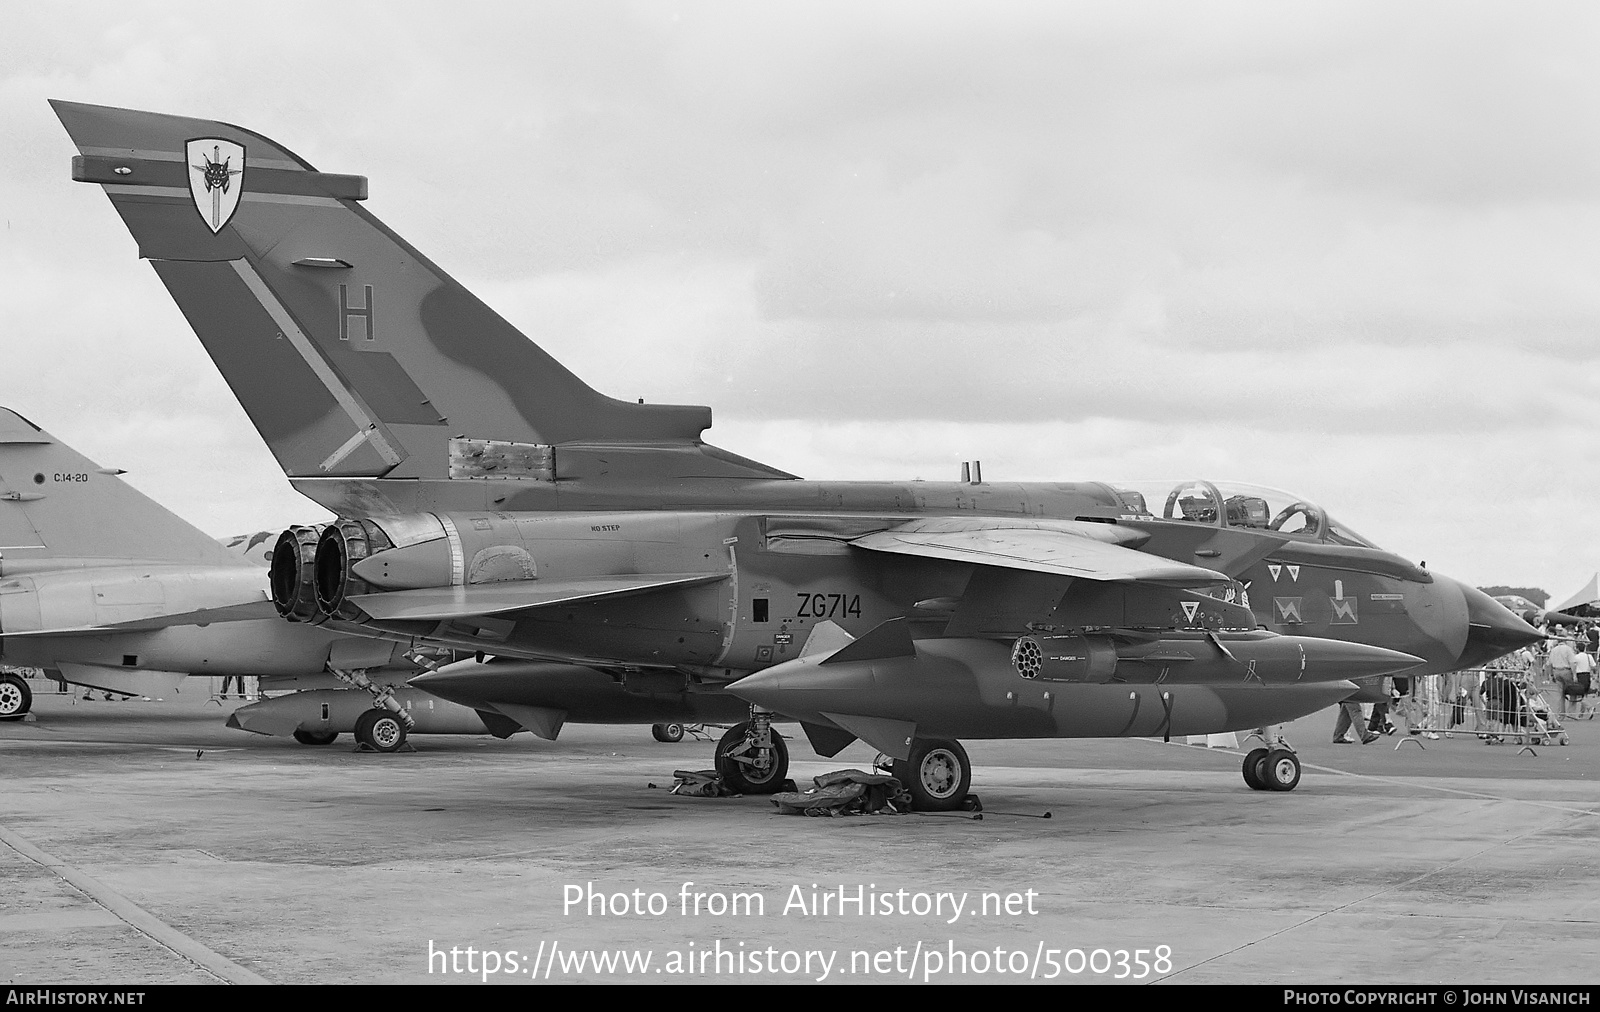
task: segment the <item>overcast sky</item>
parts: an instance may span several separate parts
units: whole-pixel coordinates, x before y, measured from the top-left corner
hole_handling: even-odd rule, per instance
[[[972,3],[62,4],[0,0],[0,348],[0,399],[216,535],[320,517],[292,491],[99,188],[69,182],[70,141],[45,104],[52,97],[222,119],[267,134],[323,170],[369,176],[369,208],[598,389],[618,397],[712,405],[710,442],[811,478],[957,478],[960,460],[982,459],[987,480],[1222,477],[1284,487],[1316,501],[1381,545],[1473,583],[1541,586],[1561,600],[1599,568],[1600,439],[1600,6],[1592,3]]]

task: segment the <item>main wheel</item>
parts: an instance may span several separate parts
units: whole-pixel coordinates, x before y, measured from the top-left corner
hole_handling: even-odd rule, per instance
[[[1261,761],[1265,759],[1269,753],[1269,748],[1256,748],[1247,754],[1243,761],[1242,770],[1244,780],[1251,789],[1260,791],[1269,789],[1261,777]]]
[[[0,720],[19,720],[31,710],[31,690],[24,679],[10,673],[0,675]]]
[[[1291,791],[1298,785],[1301,775],[1301,765],[1294,753],[1284,749],[1273,749],[1262,762],[1259,771],[1261,778],[1268,789],[1276,791]]]
[[[387,710],[375,708],[364,712],[357,719],[354,734],[358,742],[378,752],[391,753],[398,751],[406,743],[407,733],[404,723],[398,714]]]
[[[769,732],[772,744],[770,749],[757,749],[747,741],[748,722],[736,725],[728,730],[719,742],[715,752],[715,768],[725,785],[734,792],[744,794],[772,794],[780,791],[787,778],[789,758],[786,744],[775,729]]]
[[[684,726],[680,723],[657,723],[652,726],[652,735],[657,742],[674,743],[681,741],[684,736]]]
[[[303,745],[322,746],[331,744],[338,738],[338,732],[333,731],[323,732],[314,732],[297,729],[292,733],[295,740]]]
[[[911,794],[914,808],[920,811],[949,811],[959,809],[967,795],[971,780],[970,760],[960,743],[952,740],[915,739],[907,760],[894,760],[893,776],[903,784]]]

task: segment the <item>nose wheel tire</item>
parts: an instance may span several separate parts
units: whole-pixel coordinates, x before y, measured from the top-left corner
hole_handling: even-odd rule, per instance
[[[294,740],[304,745],[315,746],[323,746],[331,744],[337,739],[339,733],[334,731],[324,732],[315,732],[296,729],[293,733]]]
[[[770,730],[771,748],[758,748],[748,740],[749,723],[741,723],[728,730],[719,742],[715,751],[715,769],[722,779],[724,785],[736,793],[764,795],[779,792],[787,780],[789,757],[786,744],[776,730]]]
[[[652,726],[652,735],[657,742],[674,743],[681,741],[684,736],[684,726],[680,723],[657,723]]]
[[[971,778],[970,760],[960,743],[952,740],[915,739],[907,759],[893,761],[893,776],[903,784],[911,794],[914,808],[920,811],[951,811],[961,808],[970,788]]]
[[[1269,748],[1258,748],[1249,752],[1243,760],[1242,769],[1243,778],[1247,785],[1253,790],[1261,791],[1270,789],[1262,778],[1261,771],[1261,763],[1269,755]]]
[[[0,720],[19,720],[31,710],[31,690],[24,679],[11,674],[0,675]]]
[[[1285,792],[1294,790],[1301,778],[1301,765],[1294,753],[1284,749],[1273,749],[1260,762],[1257,774],[1265,785],[1266,789]]]
[[[406,744],[407,734],[404,723],[398,714],[387,710],[375,708],[364,712],[358,717],[354,731],[354,736],[360,744],[380,753],[391,753],[399,751]]]

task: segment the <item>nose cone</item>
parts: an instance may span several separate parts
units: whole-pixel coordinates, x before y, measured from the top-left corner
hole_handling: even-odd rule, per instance
[[[475,661],[470,660],[449,664],[420,674],[407,680],[407,684],[450,702],[471,707],[485,707],[497,684],[496,672]]]
[[[803,657],[758,671],[730,684],[726,689],[736,697],[763,707],[791,715],[847,706],[859,702],[864,694],[871,694],[879,688],[874,677],[873,661],[832,664],[818,664],[817,658]]]
[[[796,698],[817,687],[813,681],[819,667],[809,659],[803,658],[782,663],[748,675],[730,684],[726,689],[736,697],[759,706],[784,712],[793,707]]]
[[[266,699],[238,708],[231,714],[226,722],[227,727],[270,736],[286,736],[292,734],[300,725],[303,715],[297,711],[303,708],[295,697],[299,693],[291,693],[285,696]]]
[[[1469,628],[1467,639],[1460,656],[1461,667],[1478,667],[1521,647],[1545,639],[1538,631],[1488,595],[1473,587],[1462,585],[1461,589],[1467,603]]]

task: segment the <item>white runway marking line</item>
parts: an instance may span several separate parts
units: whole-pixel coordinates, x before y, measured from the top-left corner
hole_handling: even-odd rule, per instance
[[[1417,787],[1477,799],[1529,805],[1569,814],[1600,816],[1600,809],[1589,807],[1578,807],[1539,800],[1505,796],[1477,791],[1472,791],[1429,783],[1427,777],[1408,777],[1365,774],[1302,762],[1302,769],[1362,779],[1366,779],[1397,786]],[[1139,738],[1134,740],[1161,745],[1174,745],[1181,748],[1198,748],[1175,742],[1165,743],[1155,739]],[[1232,749],[1207,749],[1208,752],[1238,756],[1242,759],[1246,752]]]
[[[235,963],[161,921],[119,893],[42,850],[3,826],[0,826],[0,841],[22,856],[56,875],[137,931],[224,982],[240,984],[271,984],[269,980]]]
[[[126,742],[77,740],[73,739],[55,739],[47,743],[24,739],[2,739],[0,743],[0,749],[12,748],[21,749],[29,748],[38,749],[41,745],[60,746],[67,745],[85,747],[95,747],[111,749],[126,749],[138,747],[161,751],[192,754],[198,750],[208,754],[247,751],[246,747],[234,746],[194,745],[190,746],[161,745],[148,742],[130,741]]]
[[[1172,972],[1163,977],[1152,979],[1149,983],[1172,979],[1187,971],[1228,956],[1306,925],[1324,917],[1399,889],[1405,888],[1495,850],[1543,833],[1551,827],[1533,827],[1523,833],[1492,844],[1448,864],[1428,870],[1403,882],[1376,890],[1369,894],[1316,913],[1299,921]],[[1417,786],[1476,799],[1531,805],[1552,810],[1567,815],[1600,815],[1600,811],[1518,798],[1512,798],[1428,784],[1421,778],[1389,777],[1358,773],[1302,763],[1302,768],[1398,785]],[[1184,744],[1139,738],[1152,744],[1192,747]],[[1225,749],[1210,750],[1243,757],[1244,751]]]

